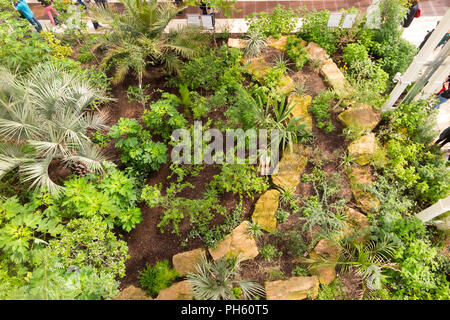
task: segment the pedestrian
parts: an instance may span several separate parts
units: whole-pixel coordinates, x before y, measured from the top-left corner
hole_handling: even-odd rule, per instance
[[[406,16],[404,20],[403,27],[405,28],[409,27],[415,17],[419,17],[421,13],[419,6],[419,0],[412,0],[409,9],[409,11]]]
[[[38,0],[44,8],[44,10],[47,14],[48,15],[50,20],[53,25],[59,25],[60,23],[58,19],[56,18],[60,16],[60,15],[53,7],[53,0]],[[53,14],[56,16],[54,20],[53,15]]]
[[[108,6],[107,0],[94,0],[97,7],[100,7],[106,9]],[[92,22],[95,30],[102,27],[97,21],[94,21]],[[91,2],[91,0],[88,0],[88,2]]]
[[[41,32],[42,30],[42,26],[36,18],[31,10],[25,0],[20,0],[11,4],[14,4],[13,5],[35,28],[37,32]]]
[[[449,98],[450,100],[450,74],[447,79],[443,84],[443,88],[439,91],[437,98],[438,98],[438,101],[433,108],[434,109],[439,109],[441,104],[446,102]]]
[[[445,144],[446,144],[450,142],[450,126],[443,130],[442,132],[439,136],[439,137],[434,144],[437,145],[439,145],[441,149]]]
[[[450,37],[450,30],[448,30],[448,31],[443,37],[436,47],[436,49],[440,46],[444,46],[446,42],[447,42]],[[434,31],[435,29],[430,30],[432,31],[428,31],[427,35],[425,36],[423,40],[419,46],[419,50],[423,47],[426,42]],[[439,20],[436,25],[436,28],[439,24]]]
[[[211,17],[213,29],[215,26],[215,9],[209,6],[209,2],[207,3],[206,4],[203,0],[200,4],[200,9],[202,9],[202,15],[210,15]]]

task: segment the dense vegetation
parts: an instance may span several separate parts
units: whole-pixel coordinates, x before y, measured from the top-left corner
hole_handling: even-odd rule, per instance
[[[404,0],[382,1],[382,24],[379,30],[366,30],[364,14],[359,14],[355,26],[348,30],[327,27],[329,11],[295,11],[278,6],[272,14],[256,13],[248,17],[247,47],[240,51],[217,40],[228,35],[210,35],[195,28],[185,28],[166,34],[164,29],[180,10],[170,3],[158,4],[156,0],[121,0],[125,9],[123,15],[109,10],[96,10],[95,18],[110,25],[110,32],[94,36],[88,34],[84,23],[67,28],[60,35],[46,30],[39,35],[6,1],[0,0],[0,27],[0,256],[0,299],[112,299],[118,295],[121,282],[129,273],[139,274],[135,283],[153,296],[182,278],[166,259],[140,265],[138,270],[130,270],[125,264],[130,257],[128,235],[152,215],[158,218],[156,229],[181,248],[193,244],[212,249],[244,220],[249,220],[250,209],[261,194],[275,186],[270,176],[259,174],[258,166],[248,160],[236,159],[228,164],[183,164],[172,162],[170,156],[176,144],[171,133],[181,128],[195,136],[195,121],[202,121],[201,134],[212,128],[225,136],[227,129],[255,129],[255,133],[278,130],[280,142],[269,145],[269,151],[284,154],[299,145],[308,149],[308,167],[298,181],[308,192],[280,189],[280,201],[275,216],[281,228],[266,234],[257,223],[250,222],[248,233],[257,240],[263,271],[238,258],[226,257],[213,261],[205,257],[188,276],[196,299],[264,299],[263,280],[285,279],[291,276],[310,276],[317,267],[333,265],[343,274],[359,280],[363,299],[449,299],[449,258],[444,249],[445,234],[431,225],[424,225],[414,215],[450,193],[450,171],[441,151],[433,145],[435,112],[429,110],[427,101],[404,103],[386,115],[374,131],[379,148],[369,164],[376,181],[363,189],[380,199],[376,212],[367,214],[370,227],[361,235],[346,237],[346,208],[353,200],[342,195],[349,180],[345,173],[359,167],[341,144],[336,147],[336,155],[325,156],[317,143],[329,140],[347,145],[365,132],[344,130],[335,119],[349,101],[364,103],[378,110],[384,101],[394,75],[405,70],[417,49],[401,37],[401,23],[406,11]],[[313,89],[302,83],[290,92],[279,90],[286,76],[304,72],[317,77],[320,61],[308,58],[305,45],[316,42],[333,58],[354,90],[344,96],[330,89],[314,94],[308,110],[314,121],[312,130],[308,129],[304,118],[291,116],[293,105],[289,94],[301,95]],[[268,37],[279,39],[287,34],[286,53],[271,60],[269,69],[263,77],[257,77],[247,69],[250,59],[264,55]],[[318,299],[345,299],[353,293],[345,290],[344,277],[338,277],[329,285],[321,285]],[[324,259],[307,255],[322,238],[342,248],[336,257]],[[199,156],[202,161],[209,151],[214,159],[224,159],[226,155],[208,149],[209,135],[200,142],[205,151]],[[251,136],[239,142],[234,148],[248,155]],[[232,1],[213,1],[218,9],[229,12]],[[248,280],[244,269],[254,270],[258,280]],[[296,17],[304,18],[301,29],[295,31]],[[134,107],[131,117],[119,110],[130,106]],[[162,74],[164,81],[152,81],[153,74]],[[282,260],[292,268],[281,270]],[[61,5],[67,20],[70,11]]]

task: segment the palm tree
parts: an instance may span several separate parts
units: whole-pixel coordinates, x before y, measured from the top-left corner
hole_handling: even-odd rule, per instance
[[[191,59],[196,55],[205,42],[206,36],[201,33],[199,28],[185,27],[165,34],[164,30],[180,9],[170,2],[159,3],[155,0],[119,0],[124,6],[124,12],[119,14],[108,8],[97,8],[94,14],[97,20],[109,25],[110,30],[103,35],[92,49],[103,48],[106,52],[102,62],[102,66],[115,66],[116,70],[112,82],[117,83],[121,82],[129,71],[133,71],[138,79],[140,88],[142,88],[142,81],[148,65],[163,64],[171,72],[180,70],[182,63],[181,58]]]
[[[201,261],[195,265],[196,271],[188,273],[187,278],[192,285],[195,300],[233,300],[237,298],[236,295],[240,294],[244,299],[250,299],[258,295],[263,297],[265,292],[263,287],[257,283],[246,279],[240,280],[236,279],[240,270],[240,264],[242,260],[239,255],[237,258],[221,258],[215,261],[209,261],[203,254]]]
[[[13,169],[18,168],[25,181],[32,181],[31,187],[35,186],[53,193],[62,190],[61,186],[57,184],[50,178],[48,169],[50,164],[53,160],[58,160],[67,165],[80,162],[92,170],[101,170],[101,164],[106,157],[90,141],[86,133],[87,129],[99,129],[104,128],[105,116],[98,112],[85,111],[87,107],[100,100],[107,100],[102,90],[93,88],[86,79],[57,67],[51,63],[36,65],[25,77],[17,77],[4,68],[0,69],[0,134],[0,178]]]

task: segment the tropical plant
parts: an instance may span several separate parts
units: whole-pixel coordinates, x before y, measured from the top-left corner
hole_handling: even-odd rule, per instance
[[[35,66],[27,76],[17,77],[4,69],[0,69],[0,76],[2,80],[0,87],[0,137],[4,142],[0,148],[0,177],[17,167],[25,181],[32,181],[31,187],[47,188],[50,192],[54,193],[64,189],[51,179],[49,173],[49,166],[54,161],[58,161],[68,165],[79,162],[84,164],[92,170],[99,171],[105,158],[101,151],[92,143],[86,134],[88,129],[103,129],[106,117],[102,113],[85,111],[87,107],[98,101],[107,98],[101,90],[93,88],[83,77],[66,71],[50,63]]]
[[[247,31],[246,37],[247,43],[245,48],[244,49],[245,56],[248,58],[252,58],[259,55],[266,46],[267,44],[266,40],[266,36],[261,32],[257,30],[253,30],[251,29]]]
[[[188,273],[187,278],[192,285],[194,298],[198,300],[233,300],[241,298],[248,299],[258,296],[262,296],[265,294],[264,289],[260,284],[247,279],[239,280],[236,279],[239,274],[242,259],[239,255],[237,258],[222,258],[215,261],[208,261],[204,255],[201,261],[195,265],[196,273]],[[236,291],[240,293],[237,297],[235,294]],[[235,290],[237,288],[241,290]]]
[[[106,32],[92,49],[103,48],[106,52],[101,64],[106,67],[115,66],[115,73],[113,79],[113,83],[121,82],[129,71],[133,71],[138,79],[139,87],[141,89],[147,65],[163,64],[169,71],[181,71],[182,62],[181,58],[192,58],[197,55],[199,49],[203,47],[205,37],[198,28],[188,27],[171,31],[167,34],[164,33],[165,28],[180,10],[171,2],[160,3],[156,0],[121,0],[125,10],[121,13],[115,12],[109,8],[97,8],[94,15],[98,21],[103,22],[110,26],[110,32]]]

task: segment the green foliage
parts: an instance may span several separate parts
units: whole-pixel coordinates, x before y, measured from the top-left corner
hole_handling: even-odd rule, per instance
[[[51,240],[49,244],[51,249],[61,260],[63,264],[68,266],[75,265],[81,267],[91,266],[120,277],[125,276],[125,261],[129,258],[127,245],[124,241],[116,239],[115,235],[109,229],[106,223],[99,218],[94,218],[90,219],[73,219],[65,226],[59,238]]]
[[[339,196],[340,188],[340,176],[336,174],[329,177],[328,178],[326,172],[322,171],[321,166],[317,165],[311,174],[304,174],[302,177],[302,181],[312,183],[314,193],[315,194],[304,200],[302,214],[304,217],[305,222],[302,229],[311,232],[314,226],[320,226],[321,230],[326,234],[336,234],[341,232],[345,228],[344,217],[344,209],[346,201]]]
[[[282,252],[278,251],[277,248],[270,244],[266,244],[260,249],[260,253],[265,260],[270,261],[271,261],[276,258],[281,256],[282,254]]]
[[[336,43],[335,36],[333,32],[333,29],[327,26],[330,12],[327,10],[318,11],[314,10],[313,11],[305,12],[302,17],[303,19],[302,26],[299,33],[298,32],[299,37],[309,42],[313,42],[317,43],[320,47],[324,48],[329,55],[332,55],[336,50]]]
[[[262,50],[267,46],[266,38],[267,38],[263,32],[259,30],[251,29],[247,31],[246,37],[247,43],[245,48],[244,49],[244,53],[247,58],[253,58],[261,54]]]
[[[294,30],[296,22],[296,13],[291,9],[287,9],[282,5],[279,4],[273,9],[273,13],[271,14],[264,12],[260,12],[258,13],[254,12],[245,18],[245,20],[249,27],[249,33],[254,31],[265,35],[266,37],[271,36],[276,39],[278,39],[284,34],[290,34]]]
[[[261,227],[258,223],[252,221],[249,223],[248,230],[248,234],[254,238],[256,239],[262,236],[263,235],[263,231]]]
[[[309,275],[309,273],[308,269],[301,265],[297,265],[292,272],[294,276],[299,277],[304,277]]]
[[[275,218],[276,218],[278,223],[284,223],[284,222],[288,221],[290,214],[289,212],[281,209],[278,209],[275,213]]]
[[[237,291],[242,299],[251,299],[256,296],[264,296],[264,288],[257,283],[246,279],[238,279],[240,268],[241,258],[222,258],[215,261],[208,261],[204,256],[202,260],[196,267],[196,273],[188,273],[187,278],[190,282],[192,286],[195,300],[233,300],[237,299],[236,295]],[[237,287],[239,290],[235,291]]]
[[[325,90],[327,91],[321,91],[318,95],[314,97],[311,106],[308,108],[315,117],[317,121],[317,127],[324,130],[325,132],[329,133],[334,130],[334,126],[331,121],[331,115],[329,110],[336,96],[333,91]]]
[[[144,108],[146,104],[150,99],[150,95],[144,93],[148,89],[149,85],[143,85],[142,87],[138,87],[132,86],[130,85],[127,90],[126,92],[128,99],[129,102],[137,102],[141,103],[141,104]]]
[[[225,164],[221,166],[221,173],[213,177],[213,180],[210,182],[209,186],[220,193],[231,192],[235,194],[243,195],[245,194],[252,199],[255,193],[263,193],[269,186],[266,177],[258,175],[257,171],[257,167],[245,164]]]
[[[341,300],[345,299],[346,295],[346,292],[344,287],[340,279],[341,278],[336,278],[335,280],[328,285],[321,285],[320,287],[319,294],[317,298],[317,300]]]
[[[301,70],[306,62],[308,61],[307,55],[307,51],[306,50],[302,44],[302,39],[292,35],[291,35],[287,37],[286,50],[286,52],[289,58],[294,61],[296,66],[297,70]]]
[[[124,163],[132,166],[134,170],[143,173],[149,172],[149,170],[159,170],[161,164],[166,163],[168,159],[167,150],[167,146],[161,142],[153,142],[149,131],[143,129],[143,128],[135,118],[120,118],[118,122],[110,129],[109,136],[116,140],[115,145],[121,152],[121,161]]]
[[[79,56],[78,54],[77,59],[77,61],[81,63],[87,63],[93,60],[95,57],[88,47],[84,46],[80,48]]]
[[[92,136],[92,141],[101,147],[105,148],[107,145],[111,140],[110,136],[107,134],[102,133],[100,130],[97,130]]]
[[[178,112],[176,108],[179,104],[179,99],[175,95],[164,92],[161,99],[150,105],[150,109],[146,109],[142,118],[150,131],[161,136],[163,139],[168,140],[174,130],[184,127],[187,123],[187,120]]]
[[[161,290],[166,288],[170,286],[173,282],[173,280],[179,276],[178,272],[174,269],[170,269],[168,260],[163,260],[156,263],[154,267],[149,264],[147,264],[145,269],[139,272],[139,281],[141,286],[145,289],[147,293],[153,296],[158,295]]]

